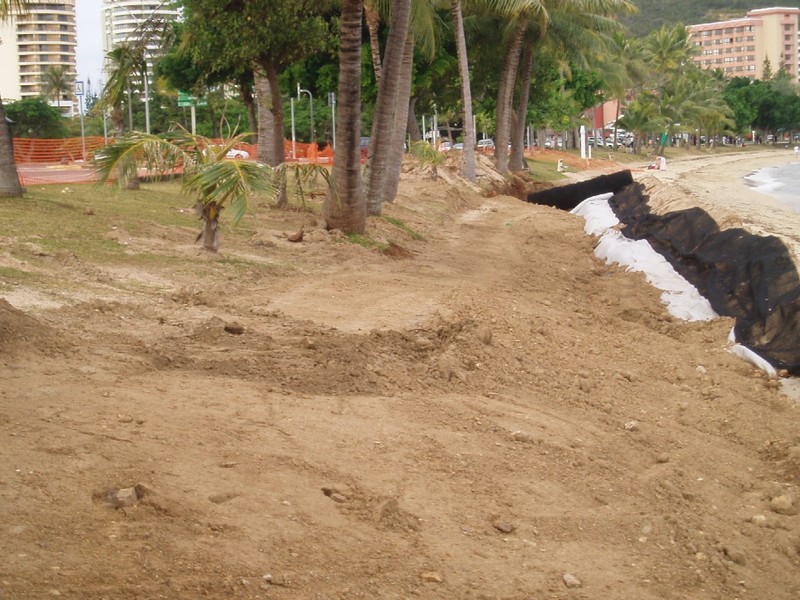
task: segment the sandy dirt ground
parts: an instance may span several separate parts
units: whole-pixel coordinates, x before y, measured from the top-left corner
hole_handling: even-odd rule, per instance
[[[149,233],[106,232],[130,252],[183,257],[178,269],[154,259],[146,270],[86,262],[73,255],[39,256],[36,265],[49,264],[49,286],[15,288],[0,304],[0,598],[150,599],[247,598],[318,599],[797,599],[800,594],[800,415],[780,386],[726,350],[730,320],[686,324],[669,316],[645,278],[599,262],[580,218],[497,193],[467,186],[444,167],[438,180],[405,173],[398,200],[384,209],[419,235],[374,218],[368,233],[391,244],[385,253],[346,243],[307,212],[279,214],[262,209],[247,222],[256,232],[248,240],[225,238],[219,255],[208,255],[192,244],[196,231],[156,226]],[[638,174],[664,202],[707,202],[767,226],[732,200],[749,194],[724,158],[673,164],[664,174]],[[225,260],[252,263],[245,276],[226,275]],[[15,238],[2,239],[0,262],[14,260]],[[305,225],[304,242],[291,244],[284,234]],[[731,196],[716,192],[713,181],[730,184]]]

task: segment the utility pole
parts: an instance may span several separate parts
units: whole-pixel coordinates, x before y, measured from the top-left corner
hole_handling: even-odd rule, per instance
[[[299,82],[297,84],[297,96],[299,101],[301,98],[301,93],[305,93],[308,94],[310,101],[310,129],[311,143],[315,142],[314,116],[313,115],[313,96],[310,91],[305,89],[301,89]]]
[[[85,138],[84,117],[83,103],[84,91],[84,85],[83,81],[75,81],[75,94],[79,100],[79,108],[81,128],[82,152],[82,160],[84,164],[86,161],[86,151]]]
[[[332,147],[335,153],[336,147],[336,96],[335,92],[330,92],[328,95],[328,102],[331,107],[332,121]]]

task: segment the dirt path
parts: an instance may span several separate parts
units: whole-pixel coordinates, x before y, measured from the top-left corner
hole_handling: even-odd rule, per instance
[[[29,307],[24,313],[0,302],[0,488],[1,598],[139,598],[524,598],[649,599],[796,598],[800,593],[800,499],[800,435],[797,410],[771,382],[724,349],[730,321],[688,324],[671,319],[643,278],[597,262],[579,218],[505,197],[483,198],[465,189],[408,177],[403,180],[400,200],[385,210],[423,236],[418,240],[383,222],[372,223],[371,235],[397,243],[394,258],[347,243],[316,229],[303,244],[287,244],[259,220],[251,242],[229,242],[220,258],[201,257],[188,247],[184,266],[129,273],[94,264],[52,269],[54,288],[69,282],[72,296],[57,307]],[[197,265],[252,256],[265,265],[237,280]],[[127,241],[157,254],[169,231]],[[134,274],[142,284],[136,293],[112,294],[116,282]],[[107,491],[137,487],[114,502]]]

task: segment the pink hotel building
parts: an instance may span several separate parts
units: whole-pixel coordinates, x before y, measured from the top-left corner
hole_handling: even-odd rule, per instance
[[[800,83],[800,8],[774,7],[749,11],[745,17],[712,23],[693,25],[687,27],[691,39],[698,51],[694,59],[702,68],[721,69],[727,77],[742,76],[761,80],[765,58],[769,58],[773,74],[783,65],[794,83]]]

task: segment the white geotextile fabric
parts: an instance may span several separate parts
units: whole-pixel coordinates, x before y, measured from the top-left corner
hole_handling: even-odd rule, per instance
[[[607,200],[614,194],[608,193],[586,199],[570,212],[585,218],[585,233],[599,237],[599,241],[594,254],[610,263],[620,264],[631,271],[644,273],[648,282],[662,292],[661,298],[670,314],[678,318],[689,321],[711,320],[719,316],[713,309],[707,299],[700,294],[697,289],[681,276],[664,257],[659,254],[645,240],[632,240],[625,237],[615,228],[620,224]],[[730,351],[771,375],[775,375],[776,371],[768,362],[751,350],[735,342],[735,336],[732,328],[728,340],[732,345]]]
[[[611,193],[593,197],[584,201],[571,211],[585,219],[585,232],[600,238],[594,254],[610,263],[615,263],[626,267],[628,271],[643,272],[650,284],[662,291],[661,299],[672,316],[690,321],[711,320],[719,316],[713,309],[707,299],[700,295],[696,288],[682,277],[663,256],[659,254],[645,240],[632,240],[625,237],[615,227],[620,223],[608,203]]]

